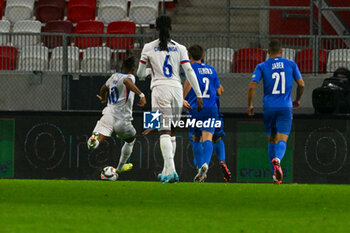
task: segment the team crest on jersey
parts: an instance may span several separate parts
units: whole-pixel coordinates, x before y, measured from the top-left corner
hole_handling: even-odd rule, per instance
[[[143,128],[146,129],[160,129],[161,125],[161,114],[158,110],[155,112],[144,112],[143,117]]]

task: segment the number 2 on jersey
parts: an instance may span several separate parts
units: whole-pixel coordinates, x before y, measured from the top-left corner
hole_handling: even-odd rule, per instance
[[[163,66],[163,74],[166,76],[164,77],[171,78],[173,73],[173,69],[171,65],[170,66],[169,61],[170,55],[166,55],[166,56]]]
[[[208,94],[209,86],[209,78],[205,77],[204,76],[203,80],[202,80],[205,85],[205,88],[202,95],[202,98],[210,98],[210,95]]]
[[[279,72],[281,73],[276,72],[272,74],[272,79],[275,79],[275,82],[274,87],[272,93],[273,94],[285,94],[285,84],[286,86],[285,79],[285,72]],[[280,80],[281,78],[281,90],[278,90]]]

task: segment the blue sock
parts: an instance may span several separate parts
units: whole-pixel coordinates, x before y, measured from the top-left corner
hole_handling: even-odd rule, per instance
[[[218,157],[218,160],[221,161],[225,161],[225,145],[223,141],[224,140],[219,140],[215,143],[214,148],[215,152]]]
[[[271,171],[273,175],[274,173],[274,169],[271,161],[272,161],[273,158],[275,158],[275,148],[277,144],[273,143],[268,143],[268,150],[269,162],[271,167]]]
[[[202,165],[205,163],[207,163],[209,165],[213,151],[213,146],[212,141],[208,140],[207,139],[204,143],[203,141],[203,155],[204,161]]]
[[[193,142],[193,146],[194,160],[194,165],[198,167],[199,169],[204,162],[203,157],[203,146],[202,142]]]
[[[286,151],[287,143],[284,141],[282,140],[278,142],[275,147],[275,157],[279,158],[280,160],[281,162],[284,156]]]

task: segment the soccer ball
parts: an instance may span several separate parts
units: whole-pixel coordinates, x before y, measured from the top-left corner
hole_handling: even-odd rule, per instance
[[[116,181],[118,179],[118,175],[115,170],[115,168],[111,166],[108,166],[102,169],[101,174],[100,173],[101,180],[105,180]]]

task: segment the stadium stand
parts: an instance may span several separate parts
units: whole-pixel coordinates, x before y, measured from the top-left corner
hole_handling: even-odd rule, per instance
[[[55,21],[50,21],[46,23],[44,27],[42,28],[42,32],[49,33],[65,33],[70,34],[74,32],[74,28],[72,22],[68,21],[54,20]],[[53,36],[45,35],[47,36],[43,36],[43,41],[44,45],[51,49],[59,46],[63,46],[63,36]],[[69,45],[71,42],[71,38],[67,36],[67,44]]]
[[[36,19],[44,23],[46,23],[52,20],[62,20],[64,17],[65,6],[66,4],[65,0],[39,0],[36,5],[35,12]]]
[[[214,69],[219,73],[228,73],[232,72],[233,59],[234,55],[234,50],[230,48],[210,48],[206,50],[205,57],[206,63],[216,68]]]
[[[38,44],[40,40],[40,36],[38,35],[30,35],[30,33],[39,33],[41,32],[41,22],[36,20],[22,20],[16,22],[13,27],[13,32],[16,33],[29,33],[28,35],[14,35],[12,41],[13,45],[18,48],[24,47],[25,46],[29,46]]]
[[[95,19],[96,5],[96,0],[70,0],[68,4],[67,15],[68,20],[72,21],[74,23],[78,23],[79,21],[86,20],[93,20]]]
[[[68,46],[67,49],[67,56],[68,72],[76,73],[79,69],[79,57],[80,53],[79,52],[79,48],[74,46]],[[63,58],[64,51],[63,53],[64,48],[62,47],[57,47],[52,50],[52,52],[50,62],[50,71],[62,72],[60,71],[64,70],[63,67],[64,57]]]
[[[107,47],[91,47],[86,49],[85,49],[83,53],[83,58],[81,62],[81,68],[83,72],[92,73],[106,72],[110,72],[111,64],[111,49]]]
[[[0,20],[0,32],[3,33],[9,33],[10,31],[11,24],[10,23],[8,20]],[[10,36],[8,35],[1,35],[0,38],[0,45],[7,45],[10,39]]]
[[[26,71],[43,71],[47,70],[48,66],[49,56],[49,50],[47,47],[39,45],[35,45],[37,46],[27,46],[22,48],[19,59],[19,70]]]
[[[131,0],[131,3],[129,15],[130,19],[137,24],[155,24],[156,17],[158,16],[158,9],[159,1],[157,0]]]
[[[34,5],[35,0],[7,0],[6,2],[5,15],[6,19],[10,21],[12,23],[16,23],[17,21],[30,19],[33,17],[33,13]]]
[[[99,1],[98,12],[98,19],[102,21],[107,24],[108,24],[114,21],[119,21],[124,20],[127,18],[128,6],[128,1],[126,0],[101,0]]]
[[[283,48],[282,51],[282,57],[290,60],[295,61],[296,51],[295,49],[287,48]],[[267,57],[266,55],[266,60],[269,59],[269,55],[267,51],[266,50]]]
[[[108,34],[135,34],[136,28],[136,27],[135,23],[128,21],[119,21],[115,22],[111,22],[108,26],[107,31]],[[133,38],[117,38],[109,37],[106,42],[106,46],[111,48],[114,49],[124,49],[128,50],[133,49],[134,45],[133,44]]]
[[[75,28],[74,33],[79,34],[103,34],[104,32],[104,23],[100,21],[93,21],[86,20],[78,22]],[[102,46],[102,38],[98,37],[76,37],[75,40],[75,45],[81,49],[85,49],[89,47],[93,47]]]
[[[309,73],[313,72],[313,49],[304,49],[302,50],[297,52],[297,64],[299,68],[302,73]],[[318,72],[322,73],[326,72],[327,57],[327,53],[326,50],[321,49],[318,51],[319,63]]]
[[[17,54],[18,52],[16,47],[8,46],[0,46],[0,70],[16,70],[17,68]]]
[[[328,53],[327,66],[327,72],[334,72],[337,68],[342,67],[349,69],[350,69],[350,49],[334,49],[336,50],[332,50]]]
[[[257,65],[265,60],[266,54],[265,50],[258,48],[242,48],[244,49],[240,49],[235,53],[234,66],[234,71],[238,73],[252,73]]]

